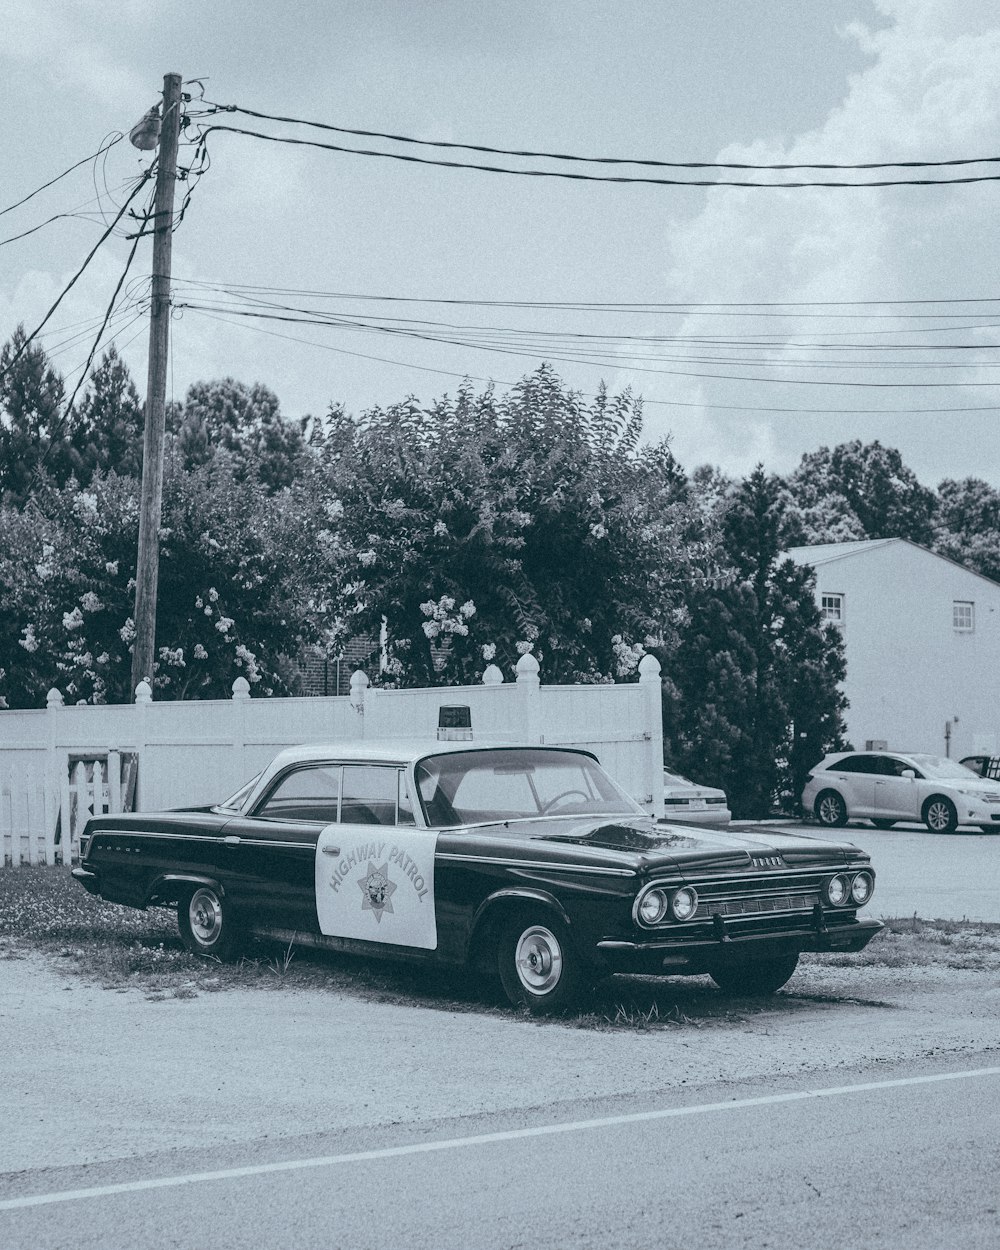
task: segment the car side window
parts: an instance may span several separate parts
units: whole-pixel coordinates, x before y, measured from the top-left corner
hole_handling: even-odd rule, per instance
[[[867,773],[876,771],[872,764],[872,757],[858,755],[846,757],[834,766],[834,770],[849,773]]]
[[[280,779],[256,813],[259,818],[274,820],[295,820],[331,823],[337,821],[341,784],[341,766],[328,764],[294,769]]]
[[[913,764],[906,761],[894,758],[889,758],[886,762],[888,766],[889,775],[896,777],[902,777],[905,770],[915,771]]]
[[[344,765],[340,823],[384,825],[391,826],[397,824],[397,806],[400,788],[400,769],[388,766]],[[403,823],[412,823],[412,810],[409,822]]]

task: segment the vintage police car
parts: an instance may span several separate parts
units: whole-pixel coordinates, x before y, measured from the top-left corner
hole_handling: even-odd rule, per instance
[[[588,751],[555,747],[382,741],[303,746],[282,751],[265,770],[224,803],[211,808],[95,817],[85,827],[76,879],[94,895],[136,907],[176,904],[181,937],[194,952],[226,959],[249,932],[356,953],[466,965],[499,977],[509,999],[538,1014],[563,1008],[594,980],[617,971],[667,975],[709,973],[723,990],[740,993],[771,993],[791,978],[802,950],[860,951],[883,926],[856,913],[871,897],[875,880],[868,856],[854,846],[777,833],[738,834],[658,824],[618,787]]]

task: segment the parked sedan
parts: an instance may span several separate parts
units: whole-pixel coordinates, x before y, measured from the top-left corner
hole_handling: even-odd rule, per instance
[[[813,812],[820,824],[829,827],[841,826],[855,818],[869,818],[876,827],[886,829],[901,821],[922,822],[934,833],[952,833],[961,825],[979,825],[984,832],[1000,831],[1000,782],[979,776],[957,761],[932,755],[889,752],[843,752],[829,755],[812,770],[802,795],[803,809]]]
[[[697,784],[678,774],[664,770],[664,790],[665,820],[689,824],[720,826],[727,826],[731,819],[731,812],[727,804],[725,792],[721,789]]]
[[[882,926],[858,915],[875,887],[869,857],[854,846],[771,832],[747,836],[661,826],[620,789],[587,751],[539,746],[366,742],[287,749],[235,796],[211,808],[93,817],[85,827],[76,879],[95,896],[131,906],[176,905],[180,933],[191,951],[223,959],[234,954],[249,932],[336,950],[470,967],[499,978],[510,1000],[538,1014],[563,1008],[597,978],[617,971],[668,975],[709,973],[725,991],[770,993],[790,979],[802,950],[860,951]]]

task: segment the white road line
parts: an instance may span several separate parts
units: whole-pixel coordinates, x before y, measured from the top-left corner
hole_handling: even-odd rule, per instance
[[[171,1188],[211,1181],[233,1179],[423,1154],[525,1139],[739,1109],[772,1106],[780,1104],[954,1081],[1000,1076],[1000,1066],[973,1070],[904,1078],[671,1108],[483,1134],[358,1152],[195,1173],[28,1196],[0,1201],[0,1210],[13,1210],[120,1194]]]

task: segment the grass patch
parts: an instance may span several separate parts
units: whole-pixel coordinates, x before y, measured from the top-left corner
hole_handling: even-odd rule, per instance
[[[1000,972],[1000,924],[967,921],[925,920],[914,916],[886,919],[884,930],[859,954],[832,953],[806,955],[804,959],[822,966],[901,969],[936,966],[950,969],[989,972]]]
[[[252,942],[240,960],[227,965],[190,954],[181,943],[173,909],[151,908],[144,912],[103,901],[88,894],[59,866],[0,869],[0,961],[22,959],[29,951],[40,951],[69,973],[83,976],[111,990],[138,989],[151,1001],[167,1003],[231,989],[275,990],[318,989],[346,993],[367,1001],[414,1005],[447,1012],[471,1011],[510,1017],[510,1010],[496,986],[448,969],[393,963],[319,951],[292,943]],[[566,1021],[579,1028],[636,1031],[656,1031],[728,1023],[774,1009],[775,1000],[741,1000],[735,1016],[732,1001],[710,987],[707,979],[620,977],[600,984],[584,1010]],[[860,954],[805,954],[803,967],[906,969],[931,966],[985,972],[1000,972],[1000,925],[922,920],[915,917],[889,920],[884,931]],[[844,995],[849,996],[861,987],[854,976]]]

